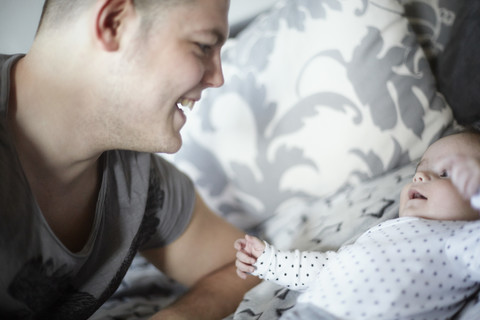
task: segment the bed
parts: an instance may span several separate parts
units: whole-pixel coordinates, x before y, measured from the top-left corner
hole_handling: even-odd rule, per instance
[[[428,145],[443,135],[480,119],[479,94],[473,84],[478,84],[478,49],[463,47],[462,43],[477,43],[467,31],[472,20],[467,16],[480,13],[478,4],[469,3],[469,10],[462,9],[466,1],[424,0],[278,0],[271,9],[257,17],[233,38],[229,39],[222,54],[226,84],[219,89],[209,90],[191,113],[183,131],[184,145],[179,153],[166,157],[190,175],[206,202],[220,215],[242,229],[266,239],[281,249],[295,248],[317,250],[335,249],[357,237],[371,226],[398,215],[398,199],[401,188],[412,178],[416,163]],[[185,289],[162,275],[138,255],[115,295],[91,319],[145,319],[183,293]],[[298,293],[264,281],[248,292],[236,311],[226,319],[277,319],[295,304]],[[469,299],[456,319],[478,319],[480,312],[479,295]]]

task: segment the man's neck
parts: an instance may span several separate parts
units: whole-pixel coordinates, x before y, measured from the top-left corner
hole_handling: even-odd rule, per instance
[[[53,75],[45,75],[46,81],[39,83],[40,78],[25,65],[28,61],[21,59],[13,69],[8,114],[8,121],[20,161],[32,191],[47,221],[55,233],[66,246],[74,251],[80,249],[88,237],[94,217],[96,202],[101,180],[99,161],[101,153],[85,147],[88,136],[83,136],[84,128],[80,128],[81,121],[73,115],[67,114],[72,110],[65,101],[62,92],[54,96],[56,83],[48,80]],[[59,99],[49,99],[50,95]]]
[[[89,128],[85,128],[81,119],[81,105],[72,105],[74,100],[80,100],[69,94],[68,84],[62,84],[61,76],[57,77],[50,74],[44,74],[34,66],[36,62],[31,62],[26,58],[20,60],[14,68],[12,74],[11,98],[8,113],[8,121],[13,134],[18,153],[26,171],[30,171],[34,175],[42,175],[39,171],[59,182],[68,184],[84,172],[96,167],[96,163],[103,150],[95,150],[93,146],[88,144],[91,140]]]

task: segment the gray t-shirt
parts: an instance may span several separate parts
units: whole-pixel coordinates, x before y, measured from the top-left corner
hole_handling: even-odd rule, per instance
[[[86,319],[96,311],[114,292],[120,283],[137,251],[166,245],[180,236],[190,220],[194,205],[195,193],[192,181],[159,155],[126,151],[109,151],[102,154],[103,174],[92,231],[84,248],[79,252],[73,253],[64,246],[51,230],[35,200],[20,163],[6,123],[10,86],[10,69],[21,56],[0,56],[0,293],[0,319]]]

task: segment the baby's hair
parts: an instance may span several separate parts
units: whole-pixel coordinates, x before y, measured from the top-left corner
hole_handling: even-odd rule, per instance
[[[459,132],[461,133],[465,133],[474,135],[479,138],[479,143],[480,141],[480,121],[479,121],[466,126]]]
[[[480,120],[475,122],[461,127],[461,129],[458,129],[452,130],[448,132],[444,135],[444,137],[452,135],[464,133],[471,134],[475,135],[480,137]]]
[[[480,121],[478,121],[476,122],[471,124],[464,127],[463,128],[459,133],[462,133],[467,134],[472,136],[472,139],[478,146],[480,150]]]
[[[480,135],[480,120],[468,125],[464,128],[464,132],[466,132]]]

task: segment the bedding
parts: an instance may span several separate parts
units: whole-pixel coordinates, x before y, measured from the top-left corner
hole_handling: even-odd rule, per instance
[[[207,91],[200,104],[191,113],[182,134],[185,143],[179,153],[165,157],[189,174],[209,206],[230,222],[269,241],[280,249],[334,250],[383,220],[397,217],[400,189],[411,179],[418,158],[432,141],[457,128],[455,119],[480,120],[478,113],[470,117],[473,107],[464,108],[462,104],[452,104],[437,88],[439,62],[446,59],[443,55],[455,33],[461,32],[455,20],[465,1],[434,0],[279,0],[269,11],[259,16],[235,37],[228,40],[222,55],[225,83],[221,88]],[[146,319],[186,291],[182,286],[167,278],[138,255],[117,292],[91,319]],[[246,294],[238,309],[226,319],[276,319],[296,303],[297,293],[270,283],[262,283]],[[480,304],[478,296],[467,303],[457,320],[478,319]]]
[[[268,239],[280,249],[297,248],[301,250],[333,250],[355,239],[367,229],[385,220],[397,217],[401,188],[412,179],[417,160],[356,186],[347,187],[331,196],[307,202],[301,201],[291,203],[280,210],[277,215],[264,222],[258,229],[256,235]],[[167,305],[184,292],[185,288],[160,274],[155,268],[139,256],[135,261],[118,291],[91,319],[147,319],[158,310]],[[295,304],[299,293],[268,282],[263,282],[246,294],[244,299],[234,314],[226,318],[230,320],[277,319]],[[477,297],[468,303],[472,306],[465,309],[463,315],[457,319],[476,319],[480,311],[480,303]]]
[[[342,188],[379,175],[419,157],[430,143],[439,137],[452,122],[452,112],[435,86],[435,79],[423,50],[417,41],[403,10],[403,6],[396,1],[383,1],[380,6],[376,1],[356,0],[348,1],[280,0],[272,10],[255,21],[230,42],[223,52],[224,86],[207,92],[195,109],[182,132],[185,144],[172,160],[195,180],[200,193],[215,211],[242,228],[250,228],[276,214],[278,209],[294,200],[324,197]]]
[[[458,36],[450,38],[444,53],[439,59],[437,75],[439,91],[441,90],[452,107],[455,117],[459,123],[468,125],[475,120],[480,120],[480,107],[478,103],[480,100],[480,92],[477,87],[480,83],[480,61],[478,57],[480,56],[480,25],[480,1],[465,3],[465,9],[460,12],[454,31]]]

